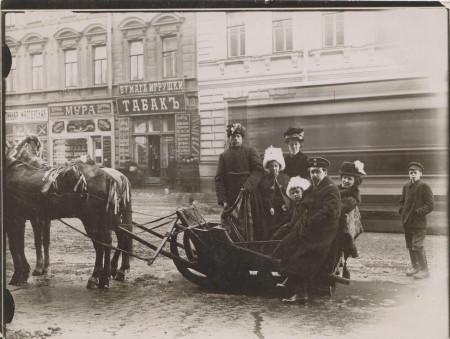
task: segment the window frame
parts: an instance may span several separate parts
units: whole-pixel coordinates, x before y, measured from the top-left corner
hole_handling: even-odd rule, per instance
[[[5,27],[12,27],[16,25],[17,20],[16,15],[18,14],[13,12],[9,12],[5,14]]]
[[[326,14],[323,14],[322,19],[322,42],[323,48],[328,48],[341,47],[345,45],[345,18],[344,13],[330,13]],[[332,22],[332,40],[333,40],[331,45],[326,45],[327,36],[326,23],[325,18],[330,17],[332,18],[331,24]],[[337,44],[338,36],[338,22],[342,22],[342,43]],[[343,18],[339,20],[336,19],[339,17]]]
[[[128,70],[129,68],[130,81],[143,81],[145,77],[145,69],[144,56],[145,52],[144,39],[139,39],[137,40],[132,40],[127,43],[129,43]],[[142,54],[132,54],[132,44],[139,42],[142,44]],[[132,78],[133,74],[132,67],[132,58],[137,56],[136,61],[136,65],[137,79]],[[142,75],[143,76],[139,77],[139,56],[141,56],[142,70]]]
[[[245,46],[246,48],[245,39],[245,23],[242,25],[228,26],[227,29],[228,51],[228,58],[231,58],[242,57],[246,55]],[[232,34],[237,35],[237,51],[238,49],[237,55],[231,55],[232,47],[231,29],[238,29],[238,33],[234,33]],[[241,50],[242,44],[244,49],[243,53]],[[243,36],[243,43],[241,40],[241,36]],[[243,31],[240,30],[243,29]]]
[[[162,49],[161,47],[162,59],[162,72],[163,78],[173,78],[178,77],[178,53],[179,49],[178,48],[179,40],[177,35],[168,35],[170,36],[165,36],[161,37]],[[175,41],[175,49],[171,50],[165,50],[165,46],[164,42],[168,40],[169,39],[174,39]],[[171,58],[171,68],[172,74],[166,74],[168,73],[166,67],[166,54],[170,54],[171,55],[170,60]]]
[[[65,86],[66,88],[73,87],[77,87],[78,85],[78,54],[77,49],[66,49],[68,50],[64,50],[64,61],[65,69],[64,67],[65,78],[64,76],[65,82]],[[76,60],[75,62],[68,62],[67,59],[67,53],[70,52],[74,52]],[[69,85],[68,82],[68,69],[67,67],[69,63],[71,65],[70,70],[71,77],[69,78],[72,80]],[[75,66],[75,69],[72,67]]]
[[[105,45],[97,45],[92,47],[92,51],[93,59],[92,58],[93,66],[92,65],[93,73],[93,84],[96,85],[103,85],[107,83],[108,69],[108,55],[107,46]],[[98,48],[104,48],[105,50],[105,57],[101,59],[96,59],[96,52]],[[96,82],[97,78],[97,69],[96,62],[100,60],[100,82]],[[105,69],[103,73],[103,65]]]
[[[43,53],[36,53],[31,55],[31,80],[32,90],[42,90],[44,86],[44,74],[43,70],[44,66],[44,57]],[[41,65],[36,66],[34,65],[35,57],[37,57],[38,56],[42,57],[41,58]],[[37,68],[38,81],[37,82],[37,87],[35,87],[35,69]]]
[[[292,22],[292,18],[288,19],[273,20],[272,23],[272,32],[273,40],[272,38],[273,48],[273,53],[289,52],[293,51],[293,37]],[[277,44],[276,35],[274,30],[282,28],[283,34],[283,39],[282,43],[283,45],[282,50],[277,51],[276,48]],[[291,45],[289,49],[287,46],[287,39],[288,35],[287,30],[288,27],[290,27],[290,43]],[[282,26],[275,26],[275,23],[282,23]],[[286,25],[287,22],[291,22],[289,26]]]

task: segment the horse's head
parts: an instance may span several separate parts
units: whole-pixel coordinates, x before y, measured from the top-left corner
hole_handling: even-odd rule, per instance
[[[32,163],[34,166],[39,167],[44,163],[42,159],[43,147],[42,143],[39,138],[35,135],[28,135],[23,138],[16,144],[12,145],[8,142],[6,142],[6,148],[5,152],[6,158],[6,168],[15,161],[18,160],[27,163]]]

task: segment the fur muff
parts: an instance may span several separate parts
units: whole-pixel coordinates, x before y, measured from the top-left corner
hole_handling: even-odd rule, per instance
[[[263,162],[263,166],[266,170],[268,165],[271,161],[276,161],[280,166],[280,171],[284,170],[285,166],[285,162],[283,154],[281,148],[275,148],[271,146],[265,150],[265,152]]]
[[[286,193],[289,198],[293,200],[293,196],[290,194],[290,190],[293,188],[299,187],[300,188],[305,192],[311,185],[311,184],[309,181],[309,180],[297,176],[290,179],[288,186],[286,190]]]

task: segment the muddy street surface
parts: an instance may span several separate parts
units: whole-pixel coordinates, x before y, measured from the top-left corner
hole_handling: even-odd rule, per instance
[[[184,279],[170,259],[160,256],[150,268],[145,261],[134,259],[125,282],[111,281],[109,289],[86,289],[86,283],[92,271],[95,255],[91,241],[55,220],[51,232],[51,270],[44,277],[30,277],[28,284],[8,287],[15,298],[16,312],[13,322],[8,325],[7,338],[226,338],[422,338],[448,338],[448,280],[447,257],[448,239],[444,236],[428,236],[425,243],[432,277],[425,280],[415,280],[403,274],[410,265],[402,234],[364,233],[356,241],[361,257],[348,262],[352,281],[350,286],[339,285],[332,297],[318,297],[307,305],[283,305],[279,294],[256,284],[233,294],[203,289]],[[133,210],[144,214],[134,213],[133,220],[139,223],[145,223],[157,217],[173,213],[180,204],[185,204],[189,198],[180,194],[147,193],[142,189],[133,194]],[[32,268],[36,265],[32,229],[28,224],[26,234],[26,254]],[[203,205],[200,200],[199,206],[207,220],[217,220],[219,209]],[[135,242],[134,252],[143,257],[151,257],[152,251]],[[7,281],[12,275],[12,262],[7,249]],[[76,219],[64,219],[82,231],[82,224]],[[160,240],[141,234],[157,245]]]

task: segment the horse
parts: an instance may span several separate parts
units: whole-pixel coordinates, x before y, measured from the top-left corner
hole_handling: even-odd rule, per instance
[[[92,288],[96,286],[100,288],[108,287],[111,268],[117,265],[119,255],[114,254],[115,263],[110,261],[112,237],[110,231],[114,230],[118,236],[118,247],[130,252],[132,248],[132,239],[119,231],[117,227],[121,223],[131,229],[131,192],[129,182],[124,176],[120,177],[120,184],[106,171],[94,166],[83,164],[74,164],[57,168],[48,166],[42,159],[29,153],[25,146],[35,142],[41,153],[41,143],[38,137],[33,135],[29,135],[13,147],[7,147],[6,154],[6,173],[4,223],[9,242],[14,265],[14,272],[10,284],[19,284],[27,282],[29,276],[30,268],[24,253],[24,236],[25,220],[39,218],[51,220],[62,218],[77,218],[81,220],[88,236],[92,239],[96,254],[94,270],[91,276],[88,280],[87,287]],[[122,262],[123,277],[125,270],[129,269],[129,259],[123,255]]]

